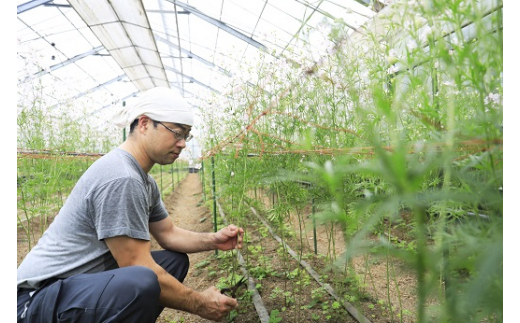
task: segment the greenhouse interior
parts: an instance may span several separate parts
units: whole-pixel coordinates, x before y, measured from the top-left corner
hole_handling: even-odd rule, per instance
[[[129,127],[119,127],[112,121],[119,111],[135,103],[148,89],[163,87],[175,90],[194,114],[191,136],[175,163],[155,163],[148,173],[156,182],[163,203],[176,226],[199,232],[216,232],[232,223],[244,230],[242,249],[214,250],[190,254],[190,268],[183,284],[198,291],[214,286],[220,290],[244,279],[248,282],[233,295],[239,303],[222,322],[504,322],[504,179],[503,175],[504,101],[504,9],[502,0],[214,0],[17,0],[17,268],[48,229],[82,175],[99,159],[124,143],[131,134]],[[166,307],[156,322],[210,322],[196,313]],[[151,236],[152,251],[162,248]]]

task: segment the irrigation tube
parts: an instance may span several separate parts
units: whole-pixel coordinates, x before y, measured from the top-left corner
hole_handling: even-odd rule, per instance
[[[238,258],[242,273],[248,280],[248,290],[253,293],[252,298],[253,303],[255,307],[260,320],[263,323],[269,323],[269,314],[263,303],[262,299],[256,288],[256,285],[253,279],[249,274],[246,268],[246,265],[242,255],[239,250],[237,250]],[[218,204],[219,212],[222,218],[225,225],[227,225],[227,221],[224,213],[220,204],[221,203],[216,203]]]
[[[277,235],[274,232],[267,222],[259,215],[253,207],[250,208],[255,215],[264,225],[278,242],[283,245],[291,256],[296,260],[300,262],[301,266],[305,268],[308,272],[318,283],[321,286],[332,296],[345,307],[345,308],[358,322],[365,323],[371,323],[368,319],[360,313],[354,306],[347,302],[340,299],[330,285],[320,281],[320,278],[316,271],[304,260],[299,259],[296,253]]]

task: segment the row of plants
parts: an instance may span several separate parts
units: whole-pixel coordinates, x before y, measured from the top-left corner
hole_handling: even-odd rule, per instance
[[[353,32],[342,20],[330,24],[330,53],[319,61],[294,63],[266,56],[251,73],[257,73],[257,87],[230,87],[231,100],[208,99],[213,107],[223,107],[202,114],[209,135],[204,144],[207,159],[213,159],[217,198],[228,204],[230,216],[238,223],[247,223],[247,208],[258,203],[283,238],[288,239],[284,228],[304,227],[305,217],[310,216],[318,223],[338,226],[347,247],[343,254],[327,253],[327,264],[337,269],[338,279],[358,281],[370,270],[370,262],[362,271],[352,265],[356,259],[378,256],[386,264],[388,286],[399,285],[394,272],[398,263],[405,263],[414,274],[416,284],[414,322],[475,321],[502,321],[503,287],[503,207],[502,96],[503,86],[502,1],[450,1],[439,0],[422,2],[410,1],[397,2],[365,28]],[[211,191],[213,180],[206,175],[204,185]],[[360,288],[347,288],[344,295],[352,295]],[[404,316],[389,316],[392,321],[402,321]],[[334,236],[322,237],[334,244]],[[265,205],[265,198],[278,202]],[[312,206],[317,210],[312,214],[308,211]]]
[[[217,230],[230,221],[243,220],[239,225],[245,229],[244,242],[246,247],[239,251],[219,253],[195,265],[195,271],[192,275],[204,275],[211,279],[219,278],[216,284],[217,288],[222,288],[234,285],[245,273],[255,282],[255,289],[261,299],[261,304],[254,304],[253,291],[246,288],[241,289],[236,296],[240,306],[227,317],[227,322],[265,322],[261,317],[257,306],[263,307],[269,316],[268,322],[306,322],[310,321],[323,322],[358,322],[345,309],[338,300],[336,300],[321,286],[315,280],[305,269],[300,266],[299,261],[312,258],[310,254],[299,254],[296,258],[289,255],[287,251],[288,247],[277,242],[250,211],[245,218],[234,219],[228,216],[232,211],[229,203],[220,204],[219,211],[220,215],[217,220]],[[380,315],[377,311],[372,310],[372,316]],[[226,216],[224,221],[220,216]]]
[[[319,272],[322,282],[331,285],[340,297],[341,301],[334,300],[321,286],[314,287],[321,292],[312,292],[327,298],[332,303],[336,304],[334,310],[338,311],[337,304],[344,311],[343,302],[357,304],[360,314],[377,321],[391,318],[396,321],[414,322],[413,312],[399,305],[392,306],[391,302],[385,295],[385,290],[374,293],[367,292],[367,285],[371,284],[369,260],[371,263],[382,259],[375,252],[375,248],[363,257],[363,273],[354,270],[344,258],[345,254],[337,253],[335,243],[340,239],[344,239],[343,230],[348,224],[342,221],[332,221],[323,213],[316,212],[313,217],[311,190],[307,185],[302,185],[302,181],[277,182],[270,188],[268,184],[255,186],[253,190],[244,194],[236,183],[230,186],[223,184],[233,182],[237,176],[235,172],[230,179],[222,179],[222,183],[217,179],[217,185],[220,189],[217,197],[233,223],[249,228],[246,233],[246,255],[259,255],[259,260],[245,256],[251,275],[272,285],[278,285],[275,288],[285,291],[295,287],[291,281],[279,280],[280,273],[303,275],[309,280],[309,276],[281,244],[276,248],[278,256],[266,252],[262,244],[278,244],[268,232],[268,228],[262,225],[252,214],[250,210],[251,206],[263,214],[277,234],[289,246],[296,251],[298,261],[304,260]],[[312,229],[313,221],[315,226],[329,224],[330,232],[325,236],[317,237],[321,240],[325,240],[325,251],[317,252],[304,233]],[[307,307],[291,308],[290,314],[301,311],[300,315],[310,315]],[[320,316],[321,320],[336,322],[339,317],[328,316]],[[297,291],[303,299],[308,297],[309,288]],[[273,268],[273,264],[279,256],[282,268]],[[251,241],[248,237],[249,232],[256,232],[257,239]],[[390,258],[383,258],[387,266],[394,266]],[[257,164],[249,159],[246,168]],[[278,307],[282,314],[288,309]],[[229,165],[229,161],[223,160],[223,166]],[[266,242],[258,242],[258,235]],[[321,208],[316,201],[315,209]],[[363,225],[358,222],[353,222],[357,225]],[[266,164],[273,165],[268,160]],[[334,230],[335,225],[340,229]],[[219,159],[216,165],[221,164]],[[344,315],[350,316],[345,311]]]

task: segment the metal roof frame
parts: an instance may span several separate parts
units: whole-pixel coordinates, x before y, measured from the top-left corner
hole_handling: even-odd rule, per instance
[[[230,27],[225,23],[219,20],[213,18],[207,15],[195,8],[185,3],[179,1],[173,0],[166,0],[179,6],[185,10],[190,12],[196,16],[212,24],[234,36],[261,50],[266,50],[267,48],[266,46],[255,40],[251,37],[247,36],[240,32]]]
[[[91,50],[84,53],[78,55],[70,59],[52,66],[47,70],[43,70],[35,74],[35,76],[41,76],[73,63],[74,63],[79,60],[88,56],[93,55],[99,52],[105,48],[103,46],[99,46]]]
[[[142,91],[157,86],[168,86],[168,80],[156,46],[155,39],[141,1],[135,0],[130,1],[126,0],[89,0],[88,2],[79,0],[69,0],[70,3],[95,34],[107,50],[111,54],[138,89]]]
[[[184,96],[196,98],[201,95],[196,91],[207,90],[222,96],[223,92],[215,88],[210,82],[219,82],[218,89],[239,71],[228,68],[229,63],[222,65],[217,62],[217,56],[228,61],[235,59],[240,63],[250,47],[279,59],[283,53],[286,59],[292,60],[290,56],[284,53],[291,43],[298,41],[303,42],[297,36],[305,26],[314,28],[319,19],[332,19],[337,18],[319,6],[324,3],[341,8],[341,6],[352,6],[354,12],[364,19],[368,19],[375,12],[369,8],[367,1],[351,0],[339,3],[335,0],[323,0],[317,4],[304,0],[285,0],[275,3],[267,1],[251,1],[246,9],[230,0],[221,0],[220,17],[214,7],[218,5],[210,1],[203,11],[198,9],[203,0],[190,0],[190,4],[176,0],[91,0],[87,1],[75,0],[32,0],[17,6],[17,13],[23,17],[30,11],[41,6],[51,9],[53,7],[70,20],[72,10],[80,17],[86,27],[78,27],[78,23],[71,19],[72,26],[84,34],[88,28],[101,44],[95,44],[88,50],[67,57],[60,62],[35,73],[32,77],[40,77],[47,74],[52,74],[62,67],[78,64],[85,58],[95,56],[105,49],[136,89],[126,89],[127,93],[138,93],[154,86],[164,86],[178,88]],[[202,42],[192,39],[198,21],[203,21],[217,29],[213,48],[203,48]],[[77,98],[97,90],[115,85],[123,80],[119,71],[114,76],[97,81],[87,89],[80,90],[71,98]],[[287,33],[286,44],[263,43],[259,36],[263,33],[266,26],[272,26]],[[223,39],[231,39],[225,33],[243,44],[240,50],[233,54],[243,53],[238,57],[229,57],[219,46]],[[240,16],[225,13],[224,2],[227,8],[233,6],[252,16],[250,27],[240,25]],[[286,17],[274,22],[271,16],[273,8]],[[285,28],[286,20],[292,20],[297,27],[291,30]],[[38,36],[49,43],[49,33],[41,31]],[[220,79],[211,81],[207,78],[215,72],[220,73]],[[163,22],[150,21],[151,14],[160,16]],[[167,71],[173,72],[177,80],[168,79]],[[279,46],[278,56],[274,56],[273,45]],[[287,6],[298,6],[293,10],[286,11]],[[255,86],[252,82],[245,80],[247,86]],[[307,13],[303,8],[311,9],[312,14]],[[118,94],[120,100],[128,94]],[[360,3],[365,3],[365,9],[361,10]],[[226,32],[219,36],[218,29]],[[179,51],[178,58],[172,51]],[[193,61],[199,62],[201,66],[194,65]],[[172,26],[173,14],[175,27]],[[200,88],[193,88],[194,84]]]
[[[24,12],[32,9],[46,3],[54,1],[52,0],[33,0],[28,2],[17,6],[17,14],[20,14]]]

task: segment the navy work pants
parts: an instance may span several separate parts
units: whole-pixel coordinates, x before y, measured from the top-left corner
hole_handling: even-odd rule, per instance
[[[80,274],[61,280],[51,280],[43,287],[30,296],[32,289],[22,289],[18,291],[17,314],[18,322],[29,323],[81,322],[99,323],[104,322],[133,322],[138,323],[155,322],[164,308],[159,302],[160,288],[156,274],[150,268],[139,266],[131,266],[97,273],[85,274]],[[189,269],[189,259],[186,254],[162,250],[152,252],[152,256],[156,262],[182,283]]]

